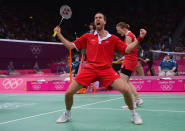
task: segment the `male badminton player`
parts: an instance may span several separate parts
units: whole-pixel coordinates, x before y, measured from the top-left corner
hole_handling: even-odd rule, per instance
[[[125,101],[125,102],[130,110],[131,114],[131,121],[136,124],[142,124],[143,122],[139,114],[135,112],[133,105],[133,102],[131,93],[128,87],[129,87],[127,83],[123,81],[117,73],[113,70],[112,65],[112,61],[114,56],[114,52],[115,50],[119,50],[122,54],[125,54],[125,52],[129,52],[135,48],[141,40],[145,37],[146,33],[146,30],[142,29],[140,31],[140,36],[131,44],[127,45],[123,42],[117,37],[111,34],[109,34],[109,32],[104,29],[106,22],[106,18],[104,14],[100,13],[96,13],[94,17],[94,22],[96,29],[97,30],[93,33],[87,33],[83,35],[78,39],[73,42],[71,42],[64,38],[64,37],[60,32],[60,27],[55,27],[54,31],[56,31],[58,37],[68,49],[72,49],[75,48],[78,50],[82,50],[80,49],[86,48],[87,63],[86,64],[83,70],[77,75],[75,79],[70,85],[65,94],[65,98],[66,110],[57,120],[56,122],[59,123],[63,122],[67,122],[72,119],[71,113],[71,109],[73,102],[73,95],[80,89],[84,87],[88,87],[89,84],[97,80],[101,82],[104,86],[108,88],[110,86],[118,91],[123,94]]]

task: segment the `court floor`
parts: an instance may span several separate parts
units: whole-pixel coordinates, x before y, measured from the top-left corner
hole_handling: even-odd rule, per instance
[[[61,114],[65,109],[64,98],[64,94],[60,93],[0,93],[0,131],[185,131],[185,95],[176,95],[148,94],[144,94],[140,96],[144,99],[144,106],[137,108],[137,112],[142,116],[144,123],[143,125],[135,125],[130,122],[130,112],[126,109],[121,108],[124,104],[122,96],[119,94],[76,94],[74,97],[74,103],[72,111],[72,115],[73,119],[71,122],[59,124],[54,123]]]

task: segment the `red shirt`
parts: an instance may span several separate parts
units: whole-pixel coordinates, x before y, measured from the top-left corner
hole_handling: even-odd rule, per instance
[[[135,71],[136,70],[137,62],[138,64],[137,51],[137,47],[135,47],[129,54],[125,54],[125,58],[122,65],[126,67],[124,68],[132,71]],[[129,36],[131,39],[133,43],[136,39],[136,36],[130,31],[128,31],[126,35],[125,36],[125,37]],[[126,37],[124,41],[125,43],[126,41]]]
[[[112,62],[114,55],[115,50],[119,50],[120,52],[120,53],[124,54],[127,46],[126,43],[122,42],[119,38],[114,35],[112,35],[107,32],[107,36],[101,39],[96,31],[93,33],[87,33],[82,36],[78,39],[74,41],[74,44],[77,50],[80,50],[84,48],[86,49],[87,63],[85,66],[86,67],[96,69],[96,68],[100,69],[104,69],[110,67],[112,67]]]

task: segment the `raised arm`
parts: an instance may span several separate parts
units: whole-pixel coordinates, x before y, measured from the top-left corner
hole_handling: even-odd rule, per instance
[[[57,34],[57,35],[60,40],[64,45],[66,48],[71,49],[75,48],[74,44],[73,43],[69,41],[65,38],[64,37],[61,33],[61,30],[59,26],[56,26],[54,29],[54,33],[56,30]]]
[[[138,38],[133,42],[129,44],[127,44],[127,49],[126,47],[125,53],[129,53],[142,41],[147,33],[148,32],[144,29],[140,29],[140,34]]]

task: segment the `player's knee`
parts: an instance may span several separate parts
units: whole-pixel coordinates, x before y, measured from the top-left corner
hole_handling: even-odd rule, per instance
[[[120,89],[120,93],[121,91],[123,95],[124,94],[128,92],[129,92],[129,88],[128,88],[127,84],[122,85],[122,88]]]
[[[75,94],[70,91],[66,91],[65,94],[65,95],[71,97],[69,96],[73,96],[71,95]]]
[[[123,89],[124,93],[128,93],[129,91],[129,90],[128,86],[125,86],[124,91]]]

